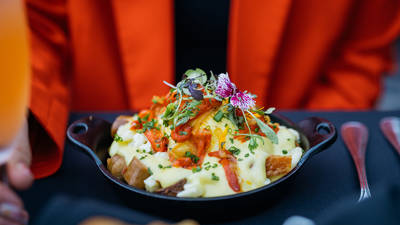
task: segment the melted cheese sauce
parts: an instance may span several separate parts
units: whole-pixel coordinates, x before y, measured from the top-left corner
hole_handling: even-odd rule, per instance
[[[193,171],[189,169],[173,167],[168,157],[168,153],[152,153],[151,145],[144,134],[138,133],[130,129],[130,124],[128,123],[119,128],[117,133],[123,140],[123,142],[113,142],[109,150],[111,156],[117,154],[123,156],[128,166],[134,156],[137,158],[152,172],[152,176],[145,180],[145,184],[146,190],[152,192],[160,188],[164,188],[174,184],[186,177],[187,182],[184,186],[184,190],[177,194],[178,197],[210,197],[228,195],[237,193],[230,188],[223,168],[218,158],[206,155],[200,171]],[[283,155],[292,157],[292,168],[296,166],[302,155],[303,151],[300,147],[296,147],[296,142],[299,142],[299,135],[297,131],[281,125],[277,134],[279,142],[275,144],[265,137],[260,140],[256,140],[259,146],[251,152],[248,147],[248,141],[242,142],[233,138],[233,132],[235,128],[232,122],[225,118],[218,122],[213,119],[216,111],[210,111],[202,115],[191,123],[194,132],[202,128],[206,128],[212,131],[211,143],[208,152],[217,151],[223,142],[228,150],[232,145],[241,151],[235,156],[237,160],[237,173],[242,192],[256,189],[280,178],[280,176],[269,179],[266,176],[265,162],[267,157],[271,155]],[[180,148],[185,148],[185,143],[176,143],[169,137],[169,142],[168,149],[172,149],[177,146]],[[163,133],[170,135],[170,128],[161,126]],[[194,146],[186,146],[187,149]],[[160,120],[159,124],[163,124]]]

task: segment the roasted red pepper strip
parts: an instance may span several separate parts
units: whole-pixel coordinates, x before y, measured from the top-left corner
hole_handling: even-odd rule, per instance
[[[173,164],[176,167],[191,168],[201,165],[203,161],[208,148],[210,145],[211,139],[211,135],[210,131],[204,130],[202,130],[202,131],[196,134],[191,135],[191,141],[195,146],[196,151],[191,153],[193,154],[199,158],[196,163],[194,162],[192,158],[188,157],[175,158],[174,154],[169,154],[170,160]]]
[[[220,159],[226,158],[233,162],[236,162],[236,158],[232,155],[232,153],[225,149],[221,150],[220,150],[208,153],[208,155],[212,157],[216,157]]]
[[[219,163],[223,166],[228,183],[232,190],[236,192],[240,192],[240,186],[236,172],[236,160],[234,156],[228,151],[224,149],[225,150],[221,150],[208,153],[209,156],[220,158]]]
[[[141,123],[137,120],[135,120],[131,122],[131,128],[129,129],[133,130],[140,129],[143,127]]]
[[[274,123],[271,125],[272,124],[268,124],[269,127],[274,130],[275,133],[278,133],[279,129],[279,124],[278,123]]]
[[[203,130],[196,134],[192,136],[192,142],[195,144],[196,148],[196,154],[199,159],[197,163],[197,165],[201,165],[203,161],[211,142],[211,132],[205,129],[203,129]]]
[[[188,123],[181,125],[175,128],[171,133],[171,138],[177,142],[183,142],[187,140],[191,137],[192,128]]]
[[[257,124],[252,124],[254,125],[250,125],[250,127],[252,131],[253,134],[256,134],[262,136],[266,136],[261,130],[258,126]],[[247,136],[241,135],[237,135],[239,136],[234,136],[234,138],[241,141],[242,142],[248,141],[250,138]],[[241,129],[237,132],[240,134],[248,134],[250,133],[248,127],[246,126],[245,125],[244,129]],[[256,131],[257,129],[257,133]]]
[[[154,151],[159,152],[166,152],[168,148],[168,139],[165,137],[163,137],[160,131],[155,129],[150,129],[152,130],[147,130],[144,134],[147,138],[151,144],[152,147]]]
[[[147,122],[152,120],[154,117],[154,112],[150,110],[146,109],[148,110],[143,110],[139,112],[138,116],[143,122]]]
[[[181,157],[183,158],[176,159],[173,164],[173,166],[177,167],[188,168],[194,167],[195,164],[192,162],[191,158],[187,157]]]
[[[236,192],[240,192],[240,187],[239,183],[238,178],[235,171],[235,163],[226,158],[219,160],[219,163],[223,166],[226,176],[229,186]]]
[[[165,97],[166,101],[165,102],[166,104],[164,105],[168,105],[170,103],[174,102],[176,99],[177,92],[176,90],[172,92],[168,92],[168,93]]]
[[[194,118],[193,119],[208,111],[213,108],[217,108],[220,104],[221,106],[221,102],[215,99],[204,99],[198,107],[198,112]]]

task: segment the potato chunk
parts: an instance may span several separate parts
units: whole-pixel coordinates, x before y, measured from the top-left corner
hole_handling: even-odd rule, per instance
[[[122,116],[118,116],[113,123],[111,127],[111,134],[113,138],[116,133],[119,127],[129,122],[131,117],[132,116],[120,115]]]
[[[266,160],[266,165],[265,163],[266,169],[266,176],[269,178],[281,175],[287,174],[291,169],[291,164],[292,158],[291,156],[287,156],[271,155]]]
[[[119,179],[122,179],[122,173],[125,169],[127,166],[124,157],[121,156],[116,154],[110,158],[107,159],[107,167],[111,174]]]
[[[150,176],[150,172],[149,174],[148,169],[138,158],[134,157],[131,162],[127,168],[123,173],[123,177],[128,184],[137,188],[144,189],[145,187],[144,180]]]
[[[185,185],[187,181],[186,179],[183,179],[168,187],[155,191],[155,193],[161,194],[163,195],[172,196],[176,197],[178,193],[182,191],[184,189],[184,185]]]

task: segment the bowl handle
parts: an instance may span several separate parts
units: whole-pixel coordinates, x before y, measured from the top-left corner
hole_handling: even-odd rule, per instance
[[[77,146],[91,157],[95,161],[97,165],[101,165],[107,156],[108,148],[111,144],[113,140],[110,133],[111,123],[102,119],[91,116],[85,118],[77,120],[70,125],[67,130],[67,136],[70,141]]]
[[[298,126],[301,130],[308,140],[310,145],[308,150],[309,154],[314,154],[318,153],[323,150],[330,145],[336,140],[337,136],[336,128],[332,123],[325,119],[317,117],[311,117],[306,119],[299,122]]]

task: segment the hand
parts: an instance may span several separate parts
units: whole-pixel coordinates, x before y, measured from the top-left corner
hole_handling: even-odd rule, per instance
[[[27,122],[23,128],[16,138],[17,138],[17,145],[13,151],[12,155],[6,165],[7,177],[10,187],[6,184],[0,181],[0,224],[10,225],[27,224],[28,220],[28,214],[25,210],[22,201],[11,188],[12,187],[19,190],[23,190],[29,188],[33,182],[33,176],[29,168],[31,163],[31,152],[29,142]]]

